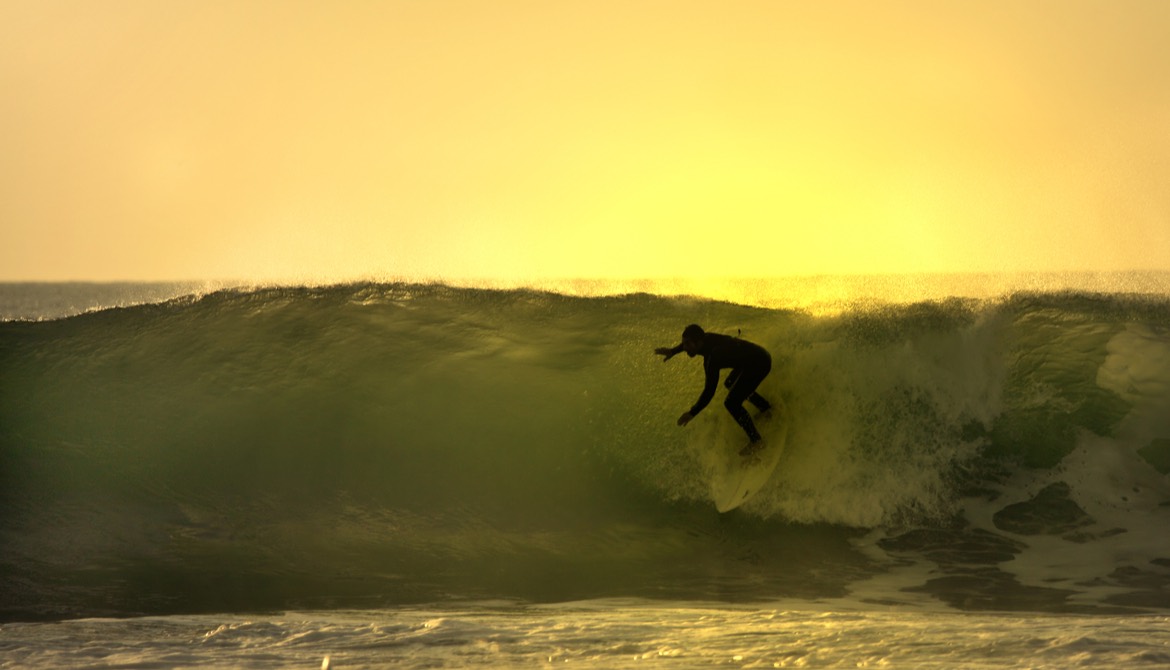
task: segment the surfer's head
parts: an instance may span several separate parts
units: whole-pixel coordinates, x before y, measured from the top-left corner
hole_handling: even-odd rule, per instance
[[[682,347],[690,357],[694,357],[701,349],[705,336],[703,329],[698,324],[690,324],[684,330],[682,336]]]

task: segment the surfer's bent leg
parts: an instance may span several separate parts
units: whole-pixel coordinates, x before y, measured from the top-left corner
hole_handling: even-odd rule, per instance
[[[750,441],[754,443],[762,439],[749,414],[745,408],[740,404],[734,403],[730,395],[724,404],[727,410],[746,433]]]
[[[738,377],[735,385],[729,392],[724,404],[727,410],[743,429],[753,443],[759,441],[761,437],[743,403],[747,400],[761,410],[765,410],[771,407],[770,403],[757,393],[756,389],[770,371],[771,362],[770,357],[760,361],[758,366],[744,370]]]
[[[771,405],[754,391],[770,370],[770,365],[764,367],[746,371],[742,374],[734,388],[729,392],[724,404],[726,409],[743,429],[753,443],[759,441],[761,437],[743,403],[750,399],[754,406],[760,407],[757,399],[764,402],[767,407]]]

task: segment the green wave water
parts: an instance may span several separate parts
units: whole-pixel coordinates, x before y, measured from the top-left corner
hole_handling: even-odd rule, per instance
[[[606,597],[758,603],[781,598],[907,606],[927,602],[960,609],[1074,612],[1161,612],[1170,606],[1170,548],[1162,537],[1170,511],[1170,301],[1160,295],[1048,292],[863,305],[823,312],[644,294],[578,297],[553,292],[401,284],[227,290],[37,322],[0,322],[0,616],[8,620],[297,608],[372,607],[488,599],[543,603]],[[715,403],[685,430],[673,424],[701,390],[700,365],[652,355],[691,322],[761,343],[777,361],[761,392],[785,402],[792,417],[787,449],[768,487],[740,510],[719,516],[709,501],[709,453],[739,446],[737,428]]]

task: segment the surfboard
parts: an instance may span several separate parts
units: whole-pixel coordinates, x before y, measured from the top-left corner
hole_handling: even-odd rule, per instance
[[[764,445],[762,449],[748,456],[740,456],[738,451],[743,445],[730,448],[725,444],[716,444],[715,448],[722,451],[716,465],[711,487],[711,495],[718,512],[722,513],[730,511],[745,503],[758,493],[769,480],[778,463],[786,442],[788,423],[782,407],[777,407],[772,410],[775,416],[758,426],[764,439]]]

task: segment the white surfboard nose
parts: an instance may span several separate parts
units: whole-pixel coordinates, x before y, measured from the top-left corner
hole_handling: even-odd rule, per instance
[[[727,452],[718,461],[711,484],[711,494],[717,510],[721,513],[735,509],[749,500],[760,491],[769,480],[779,461],[785,446],[788,429],[787,416],[779,412],[767,426],[764,439],[738,451],[727,449],[719,444],[714,445],[716,449],[723,449]],[[746,456],[741,454],[754,446]]]

